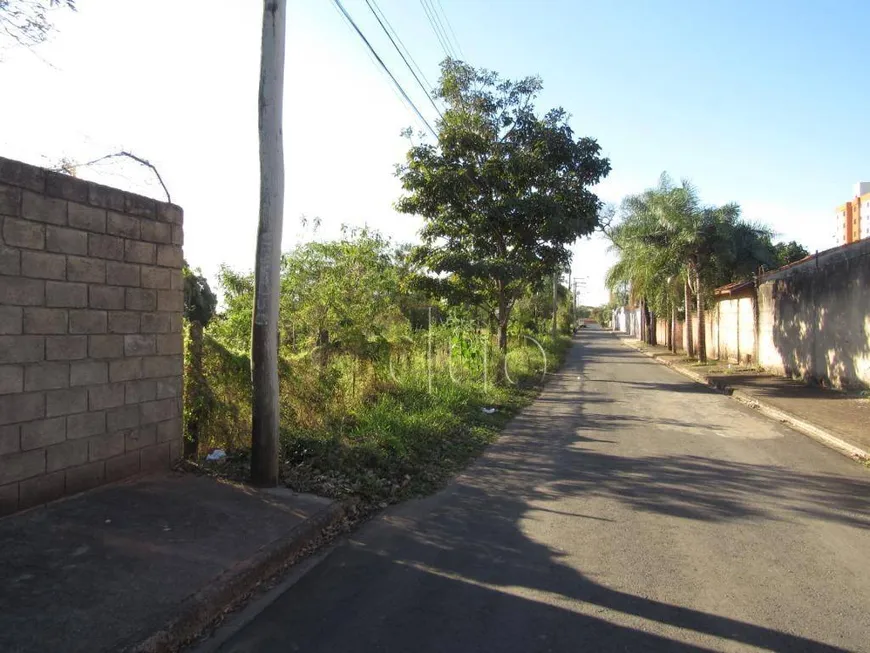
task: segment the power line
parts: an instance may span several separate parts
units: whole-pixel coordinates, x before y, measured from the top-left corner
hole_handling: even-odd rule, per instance
[[[394,84],[390,83],[389,86],[390,91],[399,102],[403,106],[410,116],[417,118],[419,118],[397,90]],[[378,62],[372,52],[367,50],[366,54],[372,64],[378,67]],[[343,20],[344,16],[335,4],[331,6]],[[345,21],[350,29],[350,24]]]
[[[447,36],[439,17],[435,9],[434,3],[430,0],[421,0],[428,9],[428,14],[430,18],[430,21],[433,21],[433,26],[441,37],[444,43],[450,51],[450,55],[454,57],[455,53],[452,44]]]
[[[463,58],[465,60],[465,55],[450,21],[448,16],[445,11],[442,4],[441,5],[441,0],[436,0],[437,4],[440,9],[455,44]]]
[[[388,75],[407,103],[411,106],[418,117],[437,140],[437,134],[411,99],[396,78],[383,61],[371,44],[343,6],[340,0],[332,0],[359,36],[362,39],[381,67]]]
[[[414,77],[420,87],[432,105],[439,117],[443,117],[441,112],[434,100],[430,95],[429,91],[420,79],[411,65],[382,21],[373,7],[369,0],[365,0],[367,5],[377,20],[379,24],[402,59]]]
[[[383,11],[379,6],[375,0],[371,0],[375,8],[405,53],[428,88],[433,88],[426,76],[411,54],[409,50],[405,45],[395,29],[391,24]]]
[[[450,52],[450,56],[455,59],[457,55],[456,51],[453,46],[441,21],[440,17],[435,8],[433,0],[425,0],[425,1],[429,8],[431,16],[435,21],[439,34],[440,33]]]
[[[390,91],[411,117],[418,119],[418,115],[414,111],[407,103],[399,92],[394,84],[390,83],[388,86]],[[366,54],[370,61],[377,67],[379,65],[377,60],[371,51],[367,50]],[[344,19],[343,15],[335,4],[331,5],[338,15]],[[350,25],[348,22],[348,26],[350,29]]]
[[[453,58],[453,54],[450,49],[449,44],[447,44],[441,34],[425,0],[420,0],[421,5],[423,8],[429,23],[447,57]]]
[[[440,15],[435,6],[435,0],[426,0],[429,6],[431,13],[434,18],[445,41],[450,49],[453,58],[458,58],[457,54],[452,42],[449,37],[446,29]]]

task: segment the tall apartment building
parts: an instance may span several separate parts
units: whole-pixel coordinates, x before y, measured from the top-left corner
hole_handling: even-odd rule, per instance
[[[847,244],[870,237],[870,182],[860,182],[855,184],[853,191],[853,200],[837,207],[836,212],[836,228],[835,239],[838,246]]]

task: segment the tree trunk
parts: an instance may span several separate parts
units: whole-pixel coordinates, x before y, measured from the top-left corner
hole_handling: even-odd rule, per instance
[[[650,339],[649,320],[649,313],[647,300],[644,297],[641,303],[642,336],[643,343],[649,344]]]
[[[503,366],[507,354],[509,318],[511,309],[504,291],[504,286],[499,282],[498,313],[496,317],[499,358],[496,364],[496,369],[495,380],[499,382],[503,381],[505,377]]]
[[[691,291],[687,275],[684,286],[685,315],[684,328],[684,346],[687,356],[691,357],[694,355],[693,336],[692,328]]]
[[[503,281],[498,281],[498,313],[497,317],[498,337],[498,343],[499,349],[502,355],[506,355],[507,349],[507,334],[510,311],[510,307],[506,296]]]
[[[328,329],[321,328],[318,331],[316,342],[318,349],[316,359],[321,369],[325,368],[328,365],[330,357],[330,335]]]
[[[703,363],[707,362],[705,321],[703,296],[702,289],[702,284],[700,274],[696,271],[696,287],[697,301],[698,323],[698,337],[697,348],[699,361]]]
[[[676,335],[677,309],[676,304],[672,305],[670,324],[669,327],[669,349],[675,353],[677,352],[677,345],[675,337]]]
[[[552,337],[555,342],[558,327],[557,324],[557,319],[558,299],[557,286],[558,282],[557,280],[557,276],[554,272],[553,279],[553,304],[552,327]]]
[[[646,340],[645,326],[644,311],[644,299],[640,298],[638,306],[639,310],[638,328],[639,332],[638,332],[637,336],[640,341],[645,342]]]
[[[499,349],[502,355],[506,355],[507,351],[508,338],[507,334],[508,330],[508,322],[507,318],[502,319],[500,318],[498,322],[498,343]]]
[[[255,292],[253,318],[251,366],[252,370],[252,433],[251,482],[261,486],[276,486],[278,482],[278,433],[279,429],[278,358],[278,324],[280,277],[280,261],[284,196],[284,174],[282,117],[286,16],[286,0],[264,0],[259,98],[260,208],[255,267]]]
[[[202,404],[204,391],[204,380],[202,371],[203,359],[203,326],[197,321],[191,321],[189,325],[189,367],[185,381],[187,385],[187,400],[190,405],[186,426],[186,435],[183,445],[183,454],[186,459],[196,459],[198,452]]]
[[[655,343],[655,327],[653,319],[653,314],[649,309],[648,302],[644,296],[641,301],[641,340],[647,344],[654,345]]]

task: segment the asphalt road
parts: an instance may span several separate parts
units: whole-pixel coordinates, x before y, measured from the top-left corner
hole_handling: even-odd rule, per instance
[[[427,499],[405,504],[367,524],[219,646],[221,652],[470,652],[762,650],[793,651],[870,650],[870,470],[685,378],[629,349],[607,332],[583,331],[564,366],[537,401],[510,425],[501,440],[447,489]]]

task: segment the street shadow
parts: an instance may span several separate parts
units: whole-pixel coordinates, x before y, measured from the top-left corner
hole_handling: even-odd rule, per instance
[[[736,373],[732,374],[717,374],[707,375],[710,380],[716,384],[748,387],[752,389],[753,394],[774,399],[810,399],[843,400],[855,398],[854,396],[844,392],[835,391],[818,383],[810,383],[791,378],[771,376],[770,374]]]
[[[498,651],[522,653],[552,651],[706,651],[743,645],[778,651],[845,651],[811,638],[643,596],[608,586],[578,568],[564,551],[531,538],[523,525],[548,512],[570,523],[609,524],[612,518],[552,509],[548,504],[561,498],[606,498],[639,513],[667,515],[700,522],[743,522],[808,517],[865,529],[870,527],[870,481],[839,476],[800,474],[775,465],[754,465],[701,456],[679,455],[627,457],[606,452],[613,440],[598,440],[589,433],[644,426],[644,417],[596,413],[605,402],[581,401],[564,386],[576,381],[576,374],[556,375],[543,396],[508,425],[505,436],[441,494],[396,507],[363,529],[226,645],[225,651],[334,650],[375,651]],[[565,368],[576,371],[583,346],[574,346]]]
[[[650,382],[628,381],[609,379],[603,379],[587,377],[587,381],[598,383],[610,383],[620,385],[624,387],[635,388],[645,390],[655,390],[669,392],[701,394],[715,394],[715,391],[708,387],[694,382]]]

